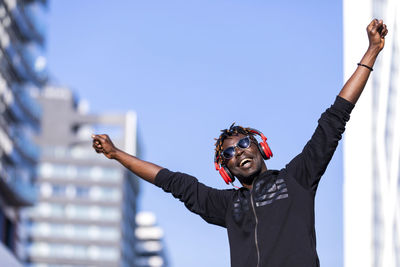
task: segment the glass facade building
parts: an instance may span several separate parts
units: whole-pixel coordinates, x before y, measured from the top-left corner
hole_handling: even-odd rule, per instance
[[[41,89],[46,80],[46,62],[43,56],[44,32],[43,22],[46,5],[46,1],[22,0],[0,0],[0,109],[1,113],[0,122],[0,232],[1,248],[0,266],[8,266],[6,251],[10,252],[10,256],[19,256],[20,248],[20,233],[18,229],[19,214],[18,210],[22,207],[33,204],[36,196],[34,185],[36,173],[36,164],[40,149],[33,143],[33,138],[40,128],[41,109],[37,102],[33,99],[32,94]]]
[[[385,48],[379,56],[364,92],[353,112],[352,119],[347,128],[344,143],[344,266],[400,267],[400,2],[396,0],[344,0],[343,5],[344,13],[343,17],[344,43],[344,77],[346,81],[350,76],[368,45],[365,27],[374,18],[383,19],[388,26],[389,32],[385,42]]]
[[[136,130],[136,114],[130,111],[125,114],[88,114],[83,103],[78,101],[73,93],[67,88],[46,87],[36,96],[43,109],[40,134],[36,140],[41,149],[37,178],[38,198],[37,205],[23,214],[24,222],[23,230],[26,236],[24,253],[26,266],[51,267],[70,266],[134,266],[136,255],[134,250],[135,240],[134,234],[137,196],[139,189],[138,178],[115,161],[111,161],[102,155],[96,154],[92,147],[91,133],[107,132],[117,146],[132,155],[137,155]]]

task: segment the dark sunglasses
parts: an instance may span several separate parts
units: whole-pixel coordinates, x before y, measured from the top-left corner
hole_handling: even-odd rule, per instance
[[[235,156],[236,149],[238,147],[244,149],[249,148],[251,144],[251,141],[249,136],[246,136],[238,141],[235,145],[227,148],[222,151],[222,155],[224,159],[228,160]]]

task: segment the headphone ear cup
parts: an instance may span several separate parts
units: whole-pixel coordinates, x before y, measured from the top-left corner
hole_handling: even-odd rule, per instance
[[[270,159],[273,155],[271,150],[266,142],[260,142],[258,145],[260,151],[264,159]]]
[[[231,183],[235,180],[235,177],[230,173],[229,169],[225,166],[221,166],[221,169],[220,167],[219,172],[225,182],[225,183],[229,185]]]
[[[262,148],[262,143],[257,143],[258,147],[259,150],[264,160],[268,159],[266,154],[265,154],[263,146]]]

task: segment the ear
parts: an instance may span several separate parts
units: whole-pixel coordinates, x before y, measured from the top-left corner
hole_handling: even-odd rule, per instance
[[[234,175],[232,175],[229,169],[226,165],[221,165],[221,169],[220,167],[219,172],[223,179],[226,183],[227,184],[233,183],[235,180],[235,179]]]

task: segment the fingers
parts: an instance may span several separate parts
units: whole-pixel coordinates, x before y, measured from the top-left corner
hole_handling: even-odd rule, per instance
[[[93,140],[92,146],[98,154],[99,153],[103,153],[107,158],[112,159],[113,159],[116,154],[118,150],[114,145],[108,135],[104,134],[100,134],[98,135],[92,134],[92,136],[91,136]]]
[[[99,135],[92,134],[92,136],[91,136],[93,140],[92,146],[98,154],[99,153],[103,153],[104,151],[103,144],[105,144],[109,139],[108,135],[103,134]]]
[[[373,19],[367,27],[367,31],[373,35],[378,34],[379,34],[381,38],[383,38],[387,35],[388,31],[387,29],[387,25],[383,23],[383,20]]]
[[[109,139],[108,135],[104,134],[97,134],[99,135],[92,134],[92,136],[91,137],[95,140],[102,142],[104,142],[108,139]]]
[[[97,154],[98,153],[103,153],[103,149],[101,148],[102,149],[97,148],[94,144],[93,147]]]
[[[385,38],[386,34],[387,36],[388,30],[386,24],[383,24],[383,26],[380,34],[381,36],[381,38]]]
[[[382,20],[374,19],[374,21],[373,19],[369,25],[368,24],[367,31],[373,34],[375,34],[381,30],[383,26],[383,22]]]
[[[95,140],[93,140],[93,142],[92,146],[97,153],[103,153],[104,149],[103,151],[103,147],[99,141]]]
[[[367,32],[371,32],[373,28],[377,22],[377,19],[374,19],[374,21],[373,19],[367,27]]]
[[[103,153],[103,148],[98,146],[97,144],[93,144],[92,146],[97,153]]]

